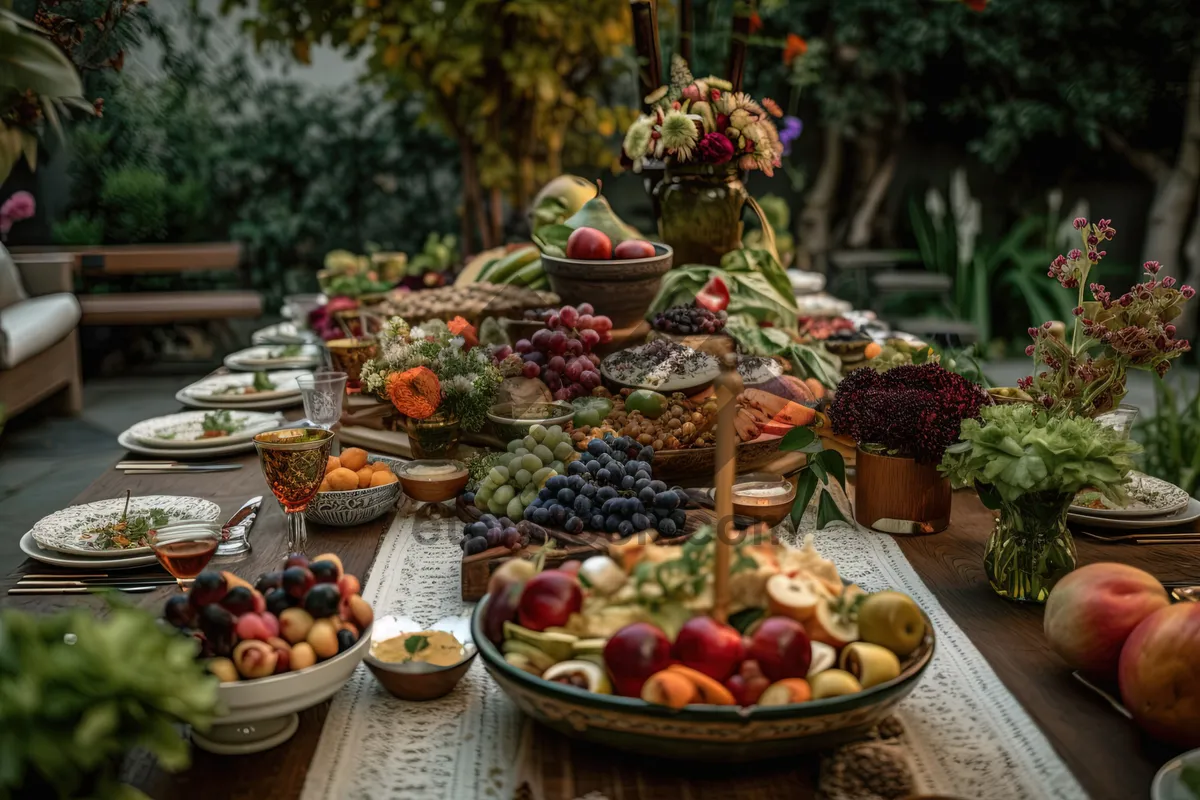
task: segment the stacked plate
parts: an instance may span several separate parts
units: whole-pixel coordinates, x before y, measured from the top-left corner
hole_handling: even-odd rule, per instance
[[[320,341],[320,337],[314,332],[306,328],[301,328],[289,320],[260,329],[252,334],[251,341],[254,345],[275,345],[312,344]]]
[[[323,360],[323,349],[316,345],[288,344],[290,345],[259,345],[232,353],[224,359],[224,364],[228,369],[238,371],[255,371],[312,368],[319,366]]]
[[[130,499],[122,530],[128,532],[129,541],[114,542],[110,538],[111,526],[122,521],[126,501],[124,497],[64,508],[40,520],[20,541],[21,550],[31,558],[50,565],[90,570],[131,568],[156,563],[157,559],[149,546],[139,539],[137,532],[187,521],[217,522],[221,508],[213,502],[195,497],[163,496],[143,496]]]
[[[1115,507],[1097,492],[1085,491],[1078,493],[1068,513],[1068,521],[1097,527],[1130,530],[1173,527],[1200,520],[1200,501],[1190,497],[1184,490],[1166,481],[1135,471],[1127,489],[1130,499],[1125,506]]]
[[[134,453],[170,460],[205,459],[219,457],[253,450],[253,437],[258,433],[277,427],[284,423],[280,415],[272,413],[226,410],[213,411],[189,411],[141,421],[119,435],[118,441],[121,446]]]
[[[302,403],[302,395],[296,379],[312,373],[304,370],[286,370],[266,373],[237,373],[207,377],[180,390],[175,397],[183,405],[195,408],[251,410],[278,409],[296,405]],[[270,387],[262,385],[264,376]]]

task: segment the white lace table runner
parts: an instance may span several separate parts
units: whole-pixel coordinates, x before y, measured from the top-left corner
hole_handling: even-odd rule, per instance
[[[918,783],[924,793],[974,798],[1086,798],[1085,793],[1026,712],[1010,694],[976,648],[935,599],[891,538],[836,524],[817,534],[818,549],[836,562],[843,576],[870,591],[892,587],[911,595],[935,623],[938,637],[936,655],[914,692],[899,706]],[[362,666],[334,700],[304,787],[303,800],[340,800],[344,798],[438,798],[507,800],[513,796],[521,715],[477,661],[454,692],[439,700],[416,704],[391,697]],[[453,615],[469,615],[472,604],[461,601],[459,522],[424,522],[415,527],[412,517],[397,518],[387,533],[364,594],[378,615],[406,615],[424,626]]]

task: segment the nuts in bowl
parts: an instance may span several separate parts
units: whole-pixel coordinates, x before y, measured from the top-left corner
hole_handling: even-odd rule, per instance
[[[393,458],[371,455],[361,448],[345,448],[339,456],[331,456],[327,464],[325,477],[317,493],[304,512],[307,520],[333,526],[343,527],[363,524],[378,518],[394,507],[402,489],[396,475],[403,462]]]

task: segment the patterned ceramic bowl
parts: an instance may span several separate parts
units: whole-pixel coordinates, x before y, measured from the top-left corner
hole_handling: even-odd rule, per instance
[[[781,706],[744,708],[704,705],[675,710],[633,698],[596,694],[565,684],[547,681],[509,665],[498,648],[483,635],[483,621],[488,601],[487,596],[477,604],[472,620],[472,632],[487,670],[522,711],[561,734],[634,753],[684,760],[717,760],[728,763],[756,761],[827,748],[857,738],[890,715],[916,685],[933,656],[935,638],[931,621],[926,618],[926,637],[916,651],[903,661],[899,677],[852,695]]]
[[[401,493],[401,485],[398,481],[381,486],[350,490],[319,492],[309,503],[304,513],[307,521],[335,527],[348,527],[362,524],[375,520],[394,508]],[[392,458],[372,454],[368,457],[370,462],[384,461],[395,475],[405,462]]]

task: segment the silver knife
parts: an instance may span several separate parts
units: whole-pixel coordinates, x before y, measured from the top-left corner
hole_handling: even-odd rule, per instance
[[[262,502],[262,496],[256,496],[247,501],[221,528],[221,541],[216,552],[216,556],[226,556],[241,555],[249,552],[251,548],[248,537]]]
[[[140,585],[142,586],[100,587],[95,589],[88,587],[45,587],[31,588],[15,587],[8,590],[7,595],[60,594],[90,594],[99,591],[115,590],[127,593],[142,593],[152,591],[160,587],[152,585]]]

